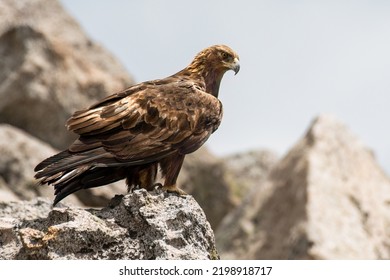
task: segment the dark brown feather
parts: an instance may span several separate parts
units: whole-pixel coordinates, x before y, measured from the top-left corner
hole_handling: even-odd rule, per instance
[[[36,176],[44,183],[54,184],[56,192],[56,203],[71,193],[83,188],[91,188],[126,178],[129,189],[135,186],[150,190],[155,183],[157,169],[160,165],[165,180],[164,187],[174,191],[179,190],[175,186],[185,155],[198,149],[219,126],[222,115],[222,103],[217,99],[220,82],[224,73],[231,69],[238,71],[238,57],[229,47],[217,45],[200,52],[189,66],[176,74],[164,79],[150,81],[138,84],[110,96],[94,104],[88,109],[75,112],[66,124],[67,128],[80,136],[67,150],[45,160],[35,168]]]

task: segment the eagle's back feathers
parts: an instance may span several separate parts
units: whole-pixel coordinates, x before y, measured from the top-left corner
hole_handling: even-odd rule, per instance
[[[35,167],[36,176],[41,182],[54,185],[56,197],[55,203],[77,190],[99,186],[126,178],[128,187],[142,187],[150,190],[156,179],[157,168],[159,165],[166,180],[165,185],[174,185],[185,155],[198,149],[219,126],[222,116],[222,104],[217,98],[220,79],[227,70],[233,69],[237,72],[238,56],[226,46],[213,46],[197,55],[192,63],[185,69],[167,78],[141,83],[109,96],[86,109],[75,112],[66,125],[67,129],[76,133],[80,136],[68,149],[43,161]],[[229,57],[235,59],[232,66],[222,59],[221,51],[228,52]]]

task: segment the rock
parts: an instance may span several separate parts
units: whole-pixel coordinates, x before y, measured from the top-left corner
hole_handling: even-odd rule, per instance
[[[226,179],[234,195],[235,200],[236,200],[238,205],[245,196],[252,188],[257,187],[263,183],[271,169],[278,160],[278,156],[272,150],[263,150],[254,150],[246,152],[233,154],[222,158],[226,169]]]
[[[150,192],[143,190],[137,190],[125,196],[118,196],[114,198],[110,207],[99,210],[85,210],[71,207],[67,207],[62,204],[58,207],[51,209],[51,201],[40,198],[27,202],[18,202],[0,203],[0,259],[219,259],[214,242],[214,235],[203,211],[191,196],[183,197],[158,191]]]
[[[191,194],[200,205],[205,212],[207,217],[213,229],[216,229],[224,217],[237,205],[234,199],[230,186],[226,180],[226,169],[222,161],[210,153],[204,146],[194,153],[186,156],[184,164],[178,179],[178,185],[182,187],[186,192]]]
[[[38,186],[37,182],[34,178],[34,168],[41,160],[54,154],[56,151],[48,145],[17,128],[11,126],[6,124],[0,124],[0,181],[3,181],[6,186],[1,189],[7,189],[7,193],[12,193],[12,195],[7,197],[2,197],[1,201],[15,200],[15,198],[26,200],[40,196],[53,198],[53,189],[42,186]],[[73,197],[68,201],[74,204],[81,205],[80,201]]]
[[[25,0],[2,0],[0,4],[0,101],[0,122],[8,123],[18,127],[59,149],[66,148],[76,137],[67,131],[64,126],[66,121],[74,111],[90,106],[99,99],[133,84],[132,80],[125,70],[107,51],[87,37],[80,27],[64,10],[57,0],[37,0],[33,1]]]
[[[378,165],[372,153],[340,122],[329,116],[320,116],[314,121],[306,134],[271,171],[267,180],[257,191],[253,190],[238,209],[226,217],[216,233],[217,246],[222,258],[257,259],[390,259],[390,181]]]

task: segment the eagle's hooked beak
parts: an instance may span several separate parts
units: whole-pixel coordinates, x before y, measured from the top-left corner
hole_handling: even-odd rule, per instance
[[[235,75],[239,72],[240,68],[239,60],[238,58],[234,58],[234,61],[233,61],[231,69],[235,72]]]

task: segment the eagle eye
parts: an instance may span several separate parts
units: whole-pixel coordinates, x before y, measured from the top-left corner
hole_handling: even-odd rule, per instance
[[[230,61],[232,58],[233,57],[229,54],[225,52],[222,52],[222,59],[225,61]]]

